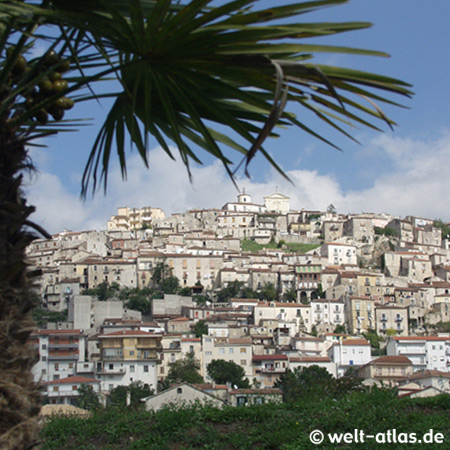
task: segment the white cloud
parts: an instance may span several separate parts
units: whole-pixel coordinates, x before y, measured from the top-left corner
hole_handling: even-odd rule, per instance
[[[367,154],[381,159],[389,170],[378,175],[370,189],[344,192],[336,179],[319,171],[291,170],[287,172],[294,184],[288,182],[272,170],[262,182],[244,178],[238,179],[238,185],[252,195],[255,202],[262,202],[264,196],[277,190],[291,196],[291,208],[324,209],[331,203],[342,213],[368,211],[389,213],[402,216],[409,214],[432,218],[450,219],[447,194],[450,190],[450,178],[447,174],[450,163],[450,134],[446,133],[434,141],[426,142],[391,137],[386,135],[379,137],[370,143]],[[238,193],[218,161],[205,167],[192,167],[192,173],[194,181],[191,185],[182,162],[174,162],[168,158],[161,148],[150,151],[150,169],[146,169],[137,155],[133,155],[128,159],[127,182],[122,182],[119,168],[111,170],[106,198],[102,192],[82,203],[78,195],[70,192],[56,175],[42,172],[29,189],[29,201],[38,207],[33,219],[53,233],[66,228],[75,230],[88,229],[105,229],[108,218],[115,213],[118,206],[141,207],[147,205],[163,208],[166,214],[184,211],[191,208],[219,208],[228,201],[233,201]]]

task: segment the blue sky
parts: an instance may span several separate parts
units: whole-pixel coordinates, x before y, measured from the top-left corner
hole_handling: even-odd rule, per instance
[[[358,128],[350,129],[351,134],[362,143],[358,145],[321,125],[315,129],[337,143],[344,151],[339,152],[296,129],[282,130],[280,138],[268,141],[265,147],[293,179],[294,185],[284,182],[260,156],[250,165],[251,179],[240,177],[239,186],[253,195],[254,202],[262,201],[262,197],[278,189],[291,197],[291,208],[324,209],[332,202],[341,213],[369,211],[404,216],[408,214],[450,220],[450,211],[448,205],[450,154],[450,60],[448,46],[450,35],[447,22],[450,15],[450,2],[446,0],[427,2],[416,0],[352,0],[347,4],[304,16],[309,21],[367,21],[373,23],[373,28],[324,39],[324,42],[384,51],[390,54],[390,58],[338,56],[322,55],[320,62],[375,72],[401,79],[413,85],[414,96],[412,100],[398,98],[408,109],[382,107],[398,124],[393,133],[384,125],[385,133],[381,134]],[[206,159],[203,167],[194,169],[194,184],[190,185],[182,165],[167,159],[155,145],[151,145],[150,157],[151,169],[145,172],[134,153],[130,154],[127,182],[122,183],[116,164],[112,169],[109,189],[105,198],[102,192],[82,203],[79,199],[82,172],[91,146],[108,106],[93,103],[88,106],[74,108],[71,116],[96,118],[80,132],[61,135],[45,141],[46,149],[31,150],[38,171],[27,190],[31,204],[38,206],[34,219],[52,232],[68,229],[105,229],[107,219],[121,206],[140,207],[146,205],[163,208],[167,214],[195,207],[220,207],[227,201],[233,200],[237,193],[218,164]],[[261,4],[275,4],[280,2],[260,0]]]

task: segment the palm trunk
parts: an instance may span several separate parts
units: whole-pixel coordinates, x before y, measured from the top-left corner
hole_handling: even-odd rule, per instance
[[[34,323],[30,315],[30,311],[34,305],[31,294],[31,277],[28,273],[24,250],[35,237],[26,229],[28,216],[33,212],[34,208],[26,205],[21,189],[22,179],[21,171],[27,168],[27,154],[24,144],[18,136],[1,128],[0,133],[0,449],[28,449],[36,445],[38,428],[37,419],[41,402],[38,386],[34,383],[31,370],[36,358],[35,352],[27,345],[27,339],[34,327]]]

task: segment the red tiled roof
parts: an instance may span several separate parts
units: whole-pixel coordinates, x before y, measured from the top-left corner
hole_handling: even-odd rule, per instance
[[[266,388],[262,389],[234,389],[229,392],[232,394],[250,394],[269,395],[282,395],[282,393],[281,389],[275,388]]]
[[[439,341],[450,340],[450,337],[429,336],[407,336],[403,337],[393,337],[394,340],[399,341]]]
[[[347,339],[342,342],[343,345],[351,346],[349,345],[361,345],[370,346],[370,342],[364,339]]]
[[[48,385],[59,384],[69,384],[90,383],[100,383],[100,381],[95,379],[79,376],[71,376],[73,377],[62,378],[64,379],[55,380],[44,383],[44,384]]]
[[[161,336],[161,334],[157,334],[146,332],[139,330],[121,330],[116,332],[100,335],[99,338],[119,337],[121,336],[134,337],[132,336],[141,337]]]
[[[270,355],[253,355],[252,360],[255,361],[261,361],[280,360],[288,360],[288,359],[287,355],[283,354],[274,354]]]
[[[371,361],[369,364],[395,364],[408,365],[412,365],[411,361],[408,357],[404,356],[393,356],[385,355],[387,356],[382,356]]]

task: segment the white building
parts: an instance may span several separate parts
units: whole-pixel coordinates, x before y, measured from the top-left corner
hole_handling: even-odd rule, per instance
[[[346,265],[357,265],[357,260],[356,247],[352,245],[345,244],[334,242],[329,243],[324,243],[321,248],[321,256],[327,258],[327,266]]]
[[[267,211],[272,212],[276,212],[282,214],[288,214],[290,210],[290,198],[287,196],[282,194],[277,191],[277,192],[264,197],[264,204]]]
[[[350,339],[341,340],[333,344],[328,351],[328,355],[332,362],[336,363],[337,367],[337,376],[340,377],[344,375],[347,370],[353,367],[360,367],[368,363],[371,359],[371,350],[369,341],[362,339]]]
[[[95,393],[99,394],[100,390],[100,383],[98,380],[90,378],[78,376],[73,376],[65,378],[47,382],[43,385],[45,389],[44,394],[47,398],[49,404],[70,404],[76,406],[79,395],[79,389],[81,385],[91,386]]]
[[[424,337],[412,336],[408,337],[394,337],[389,340],[387,346],[387,355],[399,355],[406,356],[413,362],[413,371],[424,370],[436,370],[445,372],[449,372],[450,366],[450,336],[428,336]]]

